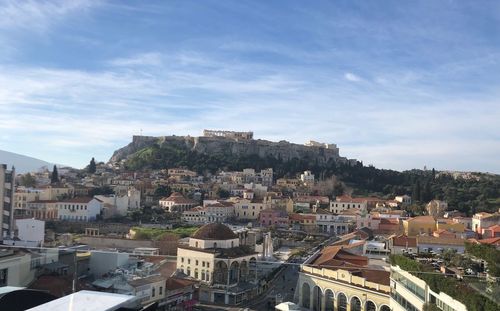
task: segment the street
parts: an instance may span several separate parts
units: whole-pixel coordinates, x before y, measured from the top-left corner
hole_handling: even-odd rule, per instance
[[[293,301],[293,299],[298,278],[299,264],[286,264],[285,268],[277,275],[273,282],[271,282],[268,290],[266,294],[254,301],[248,303],[247,306],[242,306],[242,309],[246,307],[252,310],[273,310],[278,298],[278,303],[286,301]]]

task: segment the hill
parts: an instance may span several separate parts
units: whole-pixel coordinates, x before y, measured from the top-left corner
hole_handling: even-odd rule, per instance
[[[31,157],[26,156],[19,154],[6,151],[0,150],[0,164],[7,164],[9,167],[14,166],[16,170],[16,173],[23,173],[35,171],[45,166],[51,169],[54,164],[41,160]]]
[[[394,195],[411,194],[416,204],[412,208],[415,215],[423,212],[423,204],[433,199],[446,200],[452,209],[457,209],[469,215],[481,211],[495,212],[500,208],[500,175],[473,173],[459,175],[431,170],[413,170],[401,172],[364,166],[361,162],[340,157],[337,150],[329,150],[325,147],[312,147],[282,142],[278,143],[258,140],[237,140],[224,138],[168,136],[166,137],[135,137],[131,144],[115,152],[110,162],[120,162],[127,170],[141,170],[185,167],[201,174],[214,173],[220,170],[241,170],[245,168],[253,168],[258,170],[270,167],[274,169],[275,178],[294,177],[305,170],[311,170],[318,178],[323,180],[333,177],[354,190],[354,195],[375,195],[393,199]]]

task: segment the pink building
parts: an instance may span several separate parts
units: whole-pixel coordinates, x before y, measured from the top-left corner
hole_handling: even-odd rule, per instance
[[[260,225],[264,227],[273,225],[279,227],[288,227],[289,218],[287,213],[285,210],[277,209],[266,209],[262,211],[261,210],[259,217],[259,221]]]

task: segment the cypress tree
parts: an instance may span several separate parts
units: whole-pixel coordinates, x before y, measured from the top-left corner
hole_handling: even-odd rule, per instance
[[[92,174],[96,172],[96,165],[95,160],[96,159],[92,158],[89,165],[88,170],[88,172]]]
[[[421,197],[420,181],[418,179],[413,186],[412,199],[414,201],[420,201]]]
[[[51,176],[51,183],[55,183],[59,182],[58,172],[57,169],[56,165],[54,165],[53,170]]]

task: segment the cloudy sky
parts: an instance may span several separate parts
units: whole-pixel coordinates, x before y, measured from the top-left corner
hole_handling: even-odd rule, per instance
[[[36,157],[48,161],[82,167],[93,157],[107,161],[114,150],[128,143],[134,134],[155,135],[199,135],[203,129],[253,130],[257,138],[302,143],[310,139],[338,144],[342,155],[384,168],[403,169],[430,167],[441,169],[486,171],[500,173],[500,1],[313,1],[99,1],[32,1],[0,0],[0,149]]]

